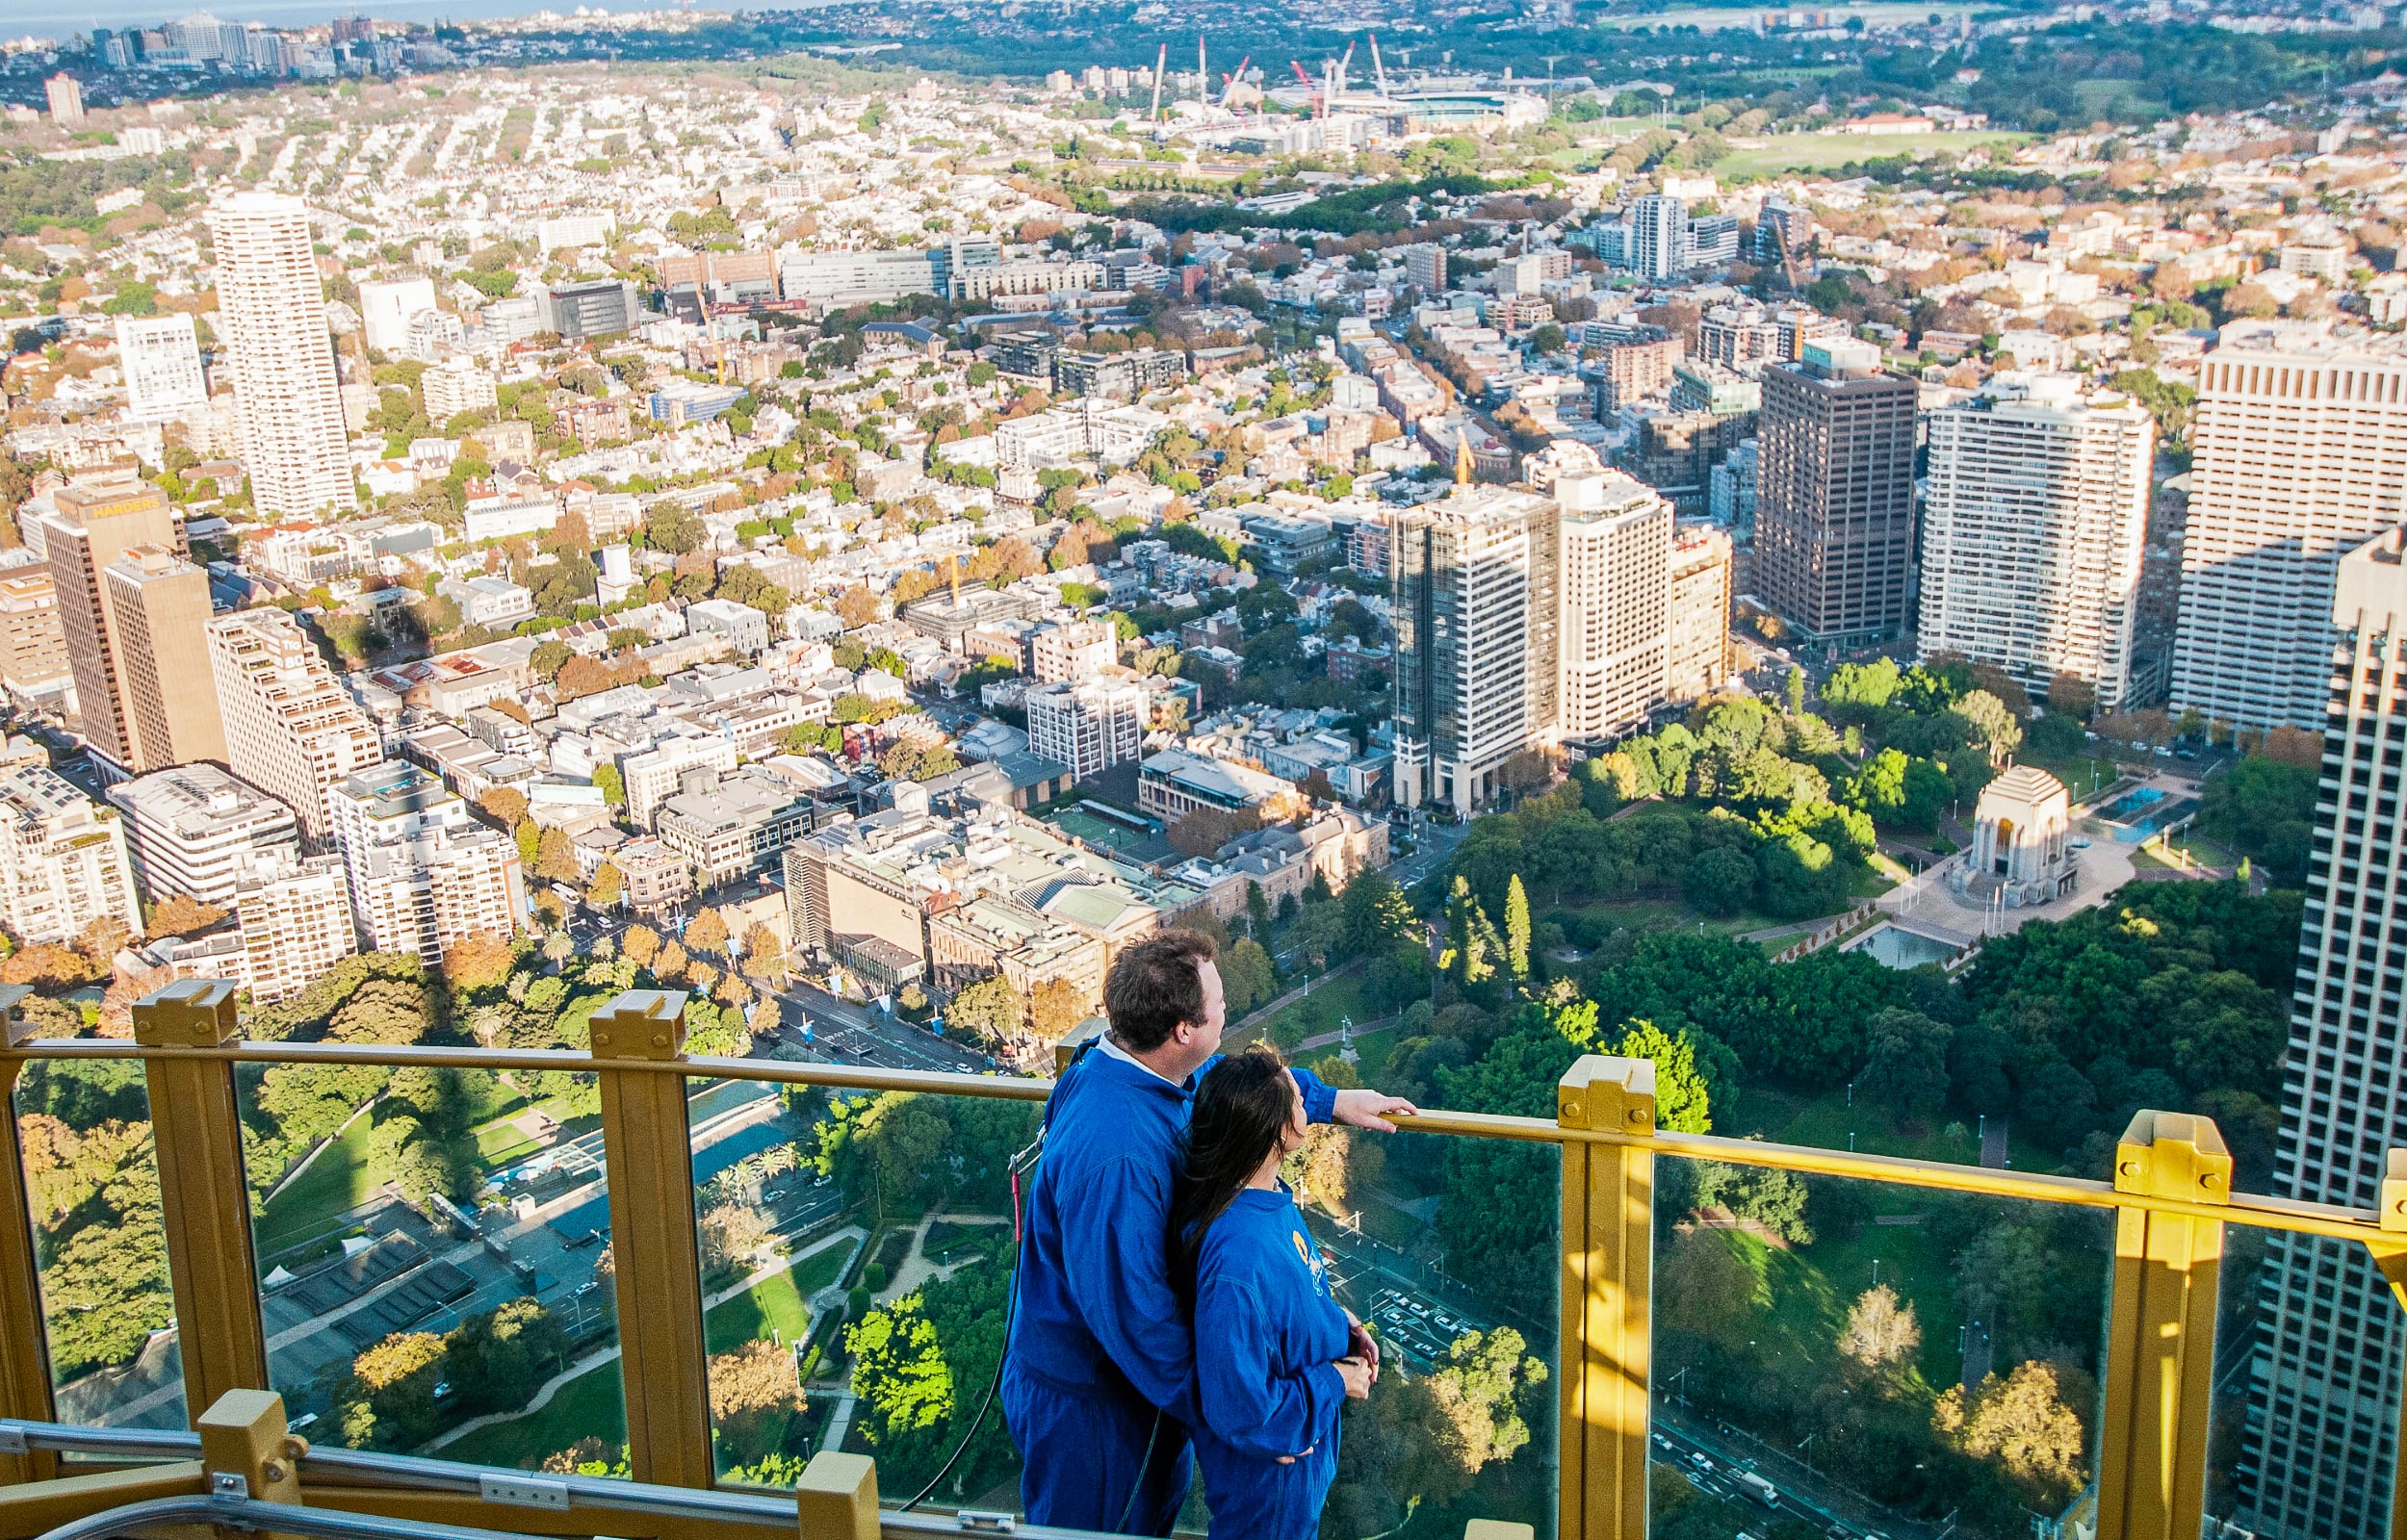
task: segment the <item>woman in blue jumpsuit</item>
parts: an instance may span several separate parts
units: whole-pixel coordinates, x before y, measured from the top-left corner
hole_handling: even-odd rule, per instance
[[[1365,1397],[1377,1371],[1368,1358],[1350,1356],[1351,1319],[1331,1297],[1323,1263],[1292,1196],[1277,1176],[1281,1159],[1306,1138],[1306,1121],[1298,1090],[1274,1050],[1258,1048],[1224,1059],[1201,1081],[1187,1133],[1188,1155],[1171,1232],[1178,1238],[1180,1275],[1192,1282],[1200,1417],[1194,1446],[1204,1481],[1213,1540],[1312,1540],[1336,1469],[1341,1401]]]

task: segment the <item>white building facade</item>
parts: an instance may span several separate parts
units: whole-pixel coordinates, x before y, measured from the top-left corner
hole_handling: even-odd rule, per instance
[[[275,519],[355,507],[341,395],[306,206],[297,197],[246,191],[213,203],[206,218],[215,249],[220,325],[233,370],[243,451],[259,513]]]

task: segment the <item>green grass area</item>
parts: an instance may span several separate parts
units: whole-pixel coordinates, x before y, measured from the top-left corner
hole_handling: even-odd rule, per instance
[[[834,1281],[848,1248],[839,1244],[816,1253],[791,1269],[763,1280],[745,1292],[723,1301],[706,1314],[706,1343],[711,1353],[722,1352],[776,1332],[789,1344],[808,1335],[811,1318],[806,1302],[809,1296]]]
[[[351,1121],[341,1135],[319,1152],[308,1168],[267,1201],[255,1227],[255,1247],[264,1258],[349,1220],[339,1218],[365,1201],[375,1187],[368,1169],[368,1151],[373,1116],[360,1116]]]
[[[1809,133],[1775,136],[1758,147],[1738,149],[1713,166],[1714,174],[1725,184],[1799,171],[1835,171],[1850,164],[1904,155],[1955,157],[1984,145],[2002,156],[2029,141],[2030,136],[1980,132],[1944,132],[1938,133],[1884,135]]]
[[[477,1463],[503,1468],[535,1468],[549,1455],[564,1450],[584,1437],[600,1438],[612,1460],[627,1437],[621,1362],[613,1360],[598,1365],[562,1385],[548,1403],[537,1411],[491,1424],[448,1447],[443,1452],[453,1458],[471,1457]]]
[[[1322,984],[1307,996],[1281,1009],[1267,1022],[1267,1037],[1283,1049],[1292,1051],[1307,1039],[1338,1030],[1341,1019],[1349,1015],[1360,1022],[1370,1015],[1361,999],[1361,985],[1359,975],[1346,975]]]
[[[2122,773],[2123,767],[2110,756],[2087,752],[2061,757],[2017,752],[2016,763],[2032,765],[2047,771],[2065,784],[2075,804],[2103,791]]]

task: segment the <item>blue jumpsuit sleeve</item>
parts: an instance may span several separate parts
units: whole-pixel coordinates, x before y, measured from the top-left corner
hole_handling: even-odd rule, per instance
[[[1343,1399],[1344,1380],[1331,1363],[1309,1365],[1292,1373],[1273,1377],[1274,1329],[1263,1304],[1248,1285],[1222,1277],[1200,1279],[1195,1320],[1199,1337],[1213,1344],[1213,1352],[1198,1357],[1202,1423],[1217,1439],[1243,1453],[1265,1459],[1300,1456],[1314,1446],[1319,1408]]]
[[[1291,1071],[1302,1092],[1307,1121],[1316,1125],[1333,1121],[1333,1110],[1337,1092],[1307,1068],[1295,1067]]]
[[[1152,1161],[1131,1158],[1115,1161],[1095,1173],[1091,1187],[1075,1200],[1058,1206],[1065,1286],[1104,1353],[1148,1402],[1193,1426],[1194,1339],[1186,1312],[1170,1280],[1167,1237],[1171,1174]]]

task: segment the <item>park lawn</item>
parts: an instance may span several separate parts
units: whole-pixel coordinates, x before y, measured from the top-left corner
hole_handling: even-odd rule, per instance
[[[1357,1070],[1366,1085],[1376,1085],[1376,1076],[1385,1072],[1388,1057],[1399,1040],[1397,1027],[1391,1026],[1366,1033],[1358,1032],[1353,1040],[1358,1056]]]
[[[706,1316],[706,1343],[711,1353],[722,1352],[777,1331],[788,1344],[807,1338],[811,1318],[806,1301],[809,1296],[833,1281],[848,1249],[839,1244],[816,1253],[790,1269],[765,1279],[711,1309]]]
[[[1367,1019],[1368,1013],[1361,1001],[1361,985],[1359,975],[1349,974],[1322,984],[1309,994],[1280,1010],[1267,1023],[1266,1036],[1283,1049],[1292,1051],[1307,1039],[1338,1030],[1341,1018],[1350,1015],[1357,1020]],[[1308,1050],[1316,1056],[1324,1050]]]
[[[1979,147],[2006,153],[2030,141],[2031,136],[2006,133],[1969,132],[1938,132],[1922,134],[1872,135],[1811,133],[1777,135],[1756,147],[1738,149],[1714,164],[1714,175],[1726,184],[1796,171],[1831,171],[1851,164],[1904,155],[1959,156]]]
[[[544,1459],[589,1436],[599,1438],[613,1462],[627,1437],[621,1360],[613,1359],[591,1368],[563,1384],[541,1409],[491,1424],[446,1448],[451,1458],[474,1452],[476,1463],[504,1468],[536,1469]]]
[[[327,1229],[348,1222],[347,1212],[365,1202],[377,1185],[369,1178],[368,1150],[374,1116],[353,1118],[341,1135],[321,1150],[307,1169],[267,1201],[255,1227],[255,1246],[263,1259]]]
[[[2061,757],[2034,754],[2025,751],[2017,751],[2015,761],[2044,769],[2064,783],[2076,804],[2105,789],[2123,772],[2123,766],[2110,755],[2089,752]]]
[[[530,1138],[514,1119],[514,1115],[477,1128],[475,1134],[479,1159],[489,1169],[507,1164],[522,1152],[531,1151],[537,1147],[535,1141]]]

